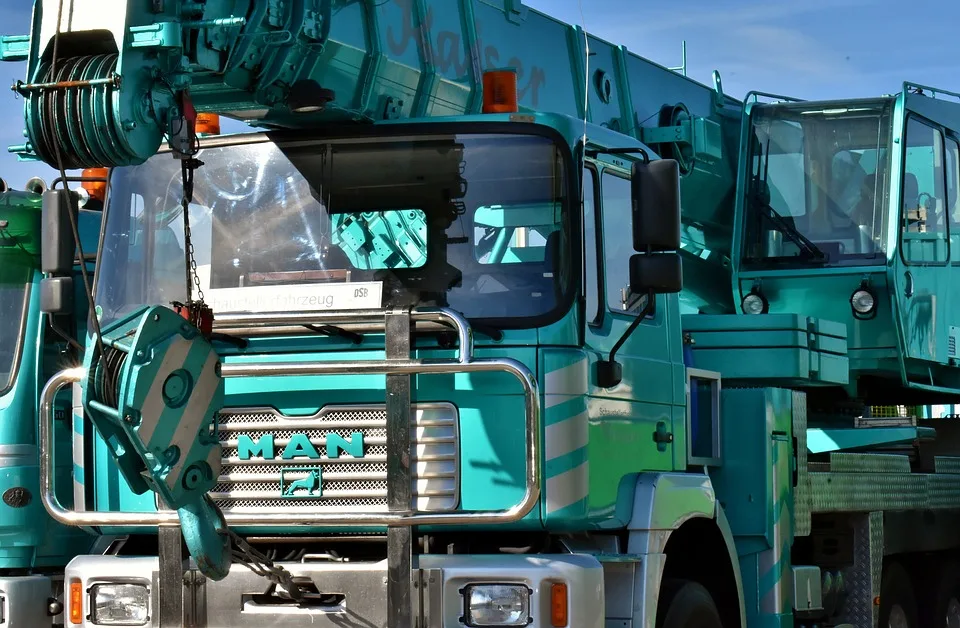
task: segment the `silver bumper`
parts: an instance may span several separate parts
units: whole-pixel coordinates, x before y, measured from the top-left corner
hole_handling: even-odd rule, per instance
[[[53,619],[48,612],[50,599],[53,595],[53,582],[50,578],[43,576],[24,576],[20,577],[6,577],[0,578],[0,625],[4,628],[37,628],[53,625]]]
[[[309,579],[320,593],[332,594],[307,606],[279,603],[270,596],[272,583],[235,564],[228,577],[219,582],[207,581],[195,570],[187,571],[183,592],[183,628],[291,627],[308,625],[317,628],[379,628],[387,626],[387,564],[386,560],[375,563],[281,563],[300,583]],[[530,590],[531,628],[550,627],[550,585],[560,582],[567,583],[569,627],[602,628],[604,624],[604,595],[602,566],[595,558],[585,555],[476,556],[466,555],[427,555],[415,560],[414,581],[414,617],[420,617],[417,628],[462,628],[463,602],[461,591],[466,584],[488,582],[525,584]],[[162,592],[157,588],[159,560],[154,557],[81,556],[67,566],[65,581],[81,580],[84,592],[83,626],[99,626],[91,621],[89,592],[94,584],[113,582],[140,582],[149,588],[149,618],[145,626],[158,627]]]

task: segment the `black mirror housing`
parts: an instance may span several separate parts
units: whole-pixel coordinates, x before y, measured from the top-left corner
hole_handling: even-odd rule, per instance
[[[677,251],[680,247],[681,215],[680,204],[679,166],[676,160],[662,159],[648,163],[638,162],[633,163],[631,181],[633,245],[636,252],[661,251]]]
[[[680,292],[683,288],[682,261],[679,253],[640,254],[631,256],[629,270],[630,291],[634,294],[667,294]]]
[[[66,190],[45,190],[42,195],[42,239],[41,260],[42,272],[53,275],[70,275],[73,270],[76,246],[71,225],[70,211],[73,216],[73,221],[77,221],[78,209],[75,197]]]
[[[631,181],[633,245],[636,252],[629,260],[629,289],[633,295],[649,295],[643,310],[633,321],[613,347],[608,358],[597,362],[597,385],[603,388],[618,386],[622,379],[622,367],[615,359],[617,352],[628,337],[654,308],[655,295],[681,292],[682,288],[682,264],[679,252],[681,241],[679,166],[676,161],[664,159],[652,162],[637,162],[633,164]]]
[[[73,312],[74,291],[73,278],[69,276],[63,277],[48,277],[41,280],[40,287],[40,308],[42,313],[58,315],[69,314]]]

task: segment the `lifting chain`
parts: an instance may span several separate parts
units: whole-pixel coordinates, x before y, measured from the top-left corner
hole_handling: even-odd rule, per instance
[[[204,297],[197,270],[194,247],[192,241],[189,217],[189,206],[193,199],[193,176],[196,169],[204,164],[197,159],[191,157],[181,160],[183,192],[181,203],[183,210],[185,248],[187,252],[190,276],[187,282],[187,300],[189,304],[193,302],[190,282],[191,278],[196,289],[198,298],[197,300],[201,307],[204,305]]]
[[[181,161],[183,193],[181,203],[184,226],[184,239],[186,274],[186,303],[173,302],[174,309],[195,326],[208,338],[212,332],[213,322],[213,311],[205,304],[204,296],[198,274],[189,216],[189,206],[193,198],[194,171],[204,163],[192,156],[181,156]],[[197,298],[193,298],[193,289],[195,289]]]
[[[204,296],[198,274],[189,218],[189,206],[193,199],[193,176],[196,169],[202,166],[203,162],[192,156],[183,156],[181,160],[183,193],[181,202],[184,225],[184,246],[188,265],[186,278],[187,300],[186,304],[173,304],[181,311],[181,316],[186,312],[190,321],[203,331],[209,332],[212,325],[212,314],[204,301]],[[242,538],[227,527],[222,511],[215,506],[232,545],[231,556],[234,561],[245,566],[254,573],[269,580],[284,589],[292,600],[298,601],[302,599],[302,592],[289,572],[281,566],[276,565],[266,556],[251,546]],[[196,288],[197,300],[192,299],[191,287]]]
[[[231,530],[226,529],[234,546],[232,556],[235,561],[245,566],[254,573],[271,581],[284,589],[294,601],[300,601],[303,597],[302,592],[290,573],[282,567],[274,564],[269,558],[251,546],[242,538]]]

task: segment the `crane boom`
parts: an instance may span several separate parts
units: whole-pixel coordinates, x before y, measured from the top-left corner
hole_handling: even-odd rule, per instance
[[[223,0],[131,2],[127,0],[61,0],[41,0],[37,0],[28,52],[24,36],[0,40],[0,48],[10,59],[28,59],[27,79],[14,87],[24,98],[27,144],[17,149],[58,168],[135,165],[153,155],[167,137],[175,151],[189,152],[195,141],[190,135],[192,112],[212,112],[263,127],[307,128],[338,121],[368,122],[481,113],[484,71],[507,67],[516,71],[519,110],[565,114],[604,126],[644,142],[661,156],[678,160],[682,174],[685,262],[697,266],[690,287],[701,312],[734,312],[725,269],[729,257],[742,102],[725,95],[717,71],[710,87],[546,15],[526,7],[520,0],[300,0],[284,2],[265,0]]]

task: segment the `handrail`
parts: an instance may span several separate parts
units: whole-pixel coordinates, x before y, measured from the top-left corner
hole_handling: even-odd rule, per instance
[[[348,310],[321,312],[290,312],[264,314],[254,313],[219,314],[215,316],[214,324],[215,328],[251,329],[289,326],[300,327],[306,325],[337,325],[375,322],[384,320],[387,310],[374,309],[370,310]],[[472,360],[474,346],[472,329],[464,317],[455,311],[445,308],[425,308],[410,311],[411,322],[447,323],[453,326],[458,335],[459,351],[458,360],[461,364]]]
[[[467,343],[461,346],[459,360],[386,360],[347,362],[301,362],[238,364],[223,364],[221,370],[222,377],[234,377],[369,374],[396,374],[400,375],[498,371],[510,373],[519,380],[524,389],[526,426],[525,450],[526,464],[525,493],[518,503],[506,510],[438,513],[403,512],[367,513],[267,512],[224,513],[227,525],[239,526],[387,525],[392,526],[482,524],[509,523],[522,519],[533,509],[540,496],[540,404],[538,383],[532,371],[519,361],[510,358],[476,359],[463,346],[472,349],[470,327],[464,320],[448,310],[411,311],[413,320],[451,320]],[[85,368],[77,367],[64,370],[53,376],[43,388],[40,407],[40,471],[41,499],[49,515],[62,524],[81,527],[110,526],[150,527],[180,523],[176,511],[131,512],[75,511],[61,505],[54,491],[53,428],[55,396],[65,385],[82,381],[86,376]],[[276,315],[274,319],[295,319],[298,315]],[[327,322],[339,319],[335,316],[329,316]]]

